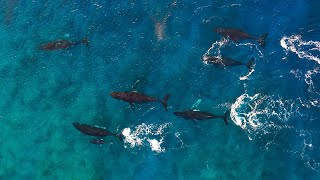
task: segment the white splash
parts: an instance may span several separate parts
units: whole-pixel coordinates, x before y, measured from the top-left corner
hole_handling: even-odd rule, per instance
[[[122,131],[122,135],[125,137],[124,141],[125,143],[129,143],[131,148],[132,148],[138,145],[138,146],[142,146],[143,145],[142,141],[143,143],[142,138],[141,140],[138,136],[137,138],[137,135],[131,133],[131,129],[130,128],[126,128]]]
[[[289,51],[290,52],[292,52],[298,55],[299,58],[307,58],[305,59],[316,61],[319,65],[320,63],[320,58],[317,56],[313,55],[310,51],[315,51],[320,52],[320,41],[303,41],[301,35],[293,35],[289,37],[285,36],[280,40],[280,44],[285,51],[288,56]]]
[[[122,130],[122,134],[124,137],[124,142],[126,149],[128,146],[126,145],[129,145],[131,149],[137,146],[140,147],[147,145],[150,146],[151,150],[156,152],[158,153],[165,152],[165,148],[161,147],[161,145],[164,141],[164,130],[172,124],[170,123],[166,123],[159,125],[149,124],[141,123],[143,124],[137,126],[133,128],[133,132],[130,128],[126,128]]]
[[[242,106],[248,101],[252,101],[256,100],[259,96],[259,94],[257,94],[251,97],[247,94],[244,94],[239,97],[238,97],[236,101],[231,107],[230,115],[235,124],[239,126],[243,129],[247,129],[247,126],[251,126],[254,130],[261,125],[261,124],[256,117],[258,113],[257,113],[256,109],[257,107],[263,100],[260,101],[260,103],[254,103],[253,106],[249,104],[249,108],[250,107],[252,111],[247,113],[241,111]]]
[[[152,150],[152,151],[156,151],[157,153],[164,152],[165,150],[165,148],[161,148],[161,144],[163,143],[163,139],[162,137],[160,141],[159,141],[155,139],[148,139],[149,144],[150,142],[150,146]]]
[[[238,47],[239,46],[245,46],[249,47],[252,51],[255,50],[258,54],[260,58],[263,58],[264,57],[263,54],[259,48],[259,46],[255,43],[249,43],[251,42],[243,43],[237,43],[233,42],[231,43]]]

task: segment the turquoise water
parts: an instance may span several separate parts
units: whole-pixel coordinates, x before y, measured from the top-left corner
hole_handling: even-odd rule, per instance
[[[234,0],[230,1],[101,1],[30,1],[9,0],[1,2],[0,86],[0,116],[1,124],[0,179],[191,179],[320,179],[320,117],[320,96],[320,29],[319,2],[315,0],[261,1]],[[111,91],[129,91],[138,80],[135,90],[159,98],[171,93],[168,112],[158,103],[135,105],[136,116],[131,110],[128,104],[109,97]],[[126,134],[123,143],[112,137],[105,138],[106,144],[99,146],[89,143],[92,138],[80,133],[72,126],[73,122],[103,126],[112,132]],[[253,41],[243,41],[237,43],[224,39],[212,30],[217,27],[230,27],[239,28],[255,36],[259,36],[265,32],[269,33],[264,49]],[[220,115],[230,109],[229,126],[218,119],[198,123],[198,125],[173,115],[173,111],[189,109],[194,105],[198,109]],[[256,61],[253,72],[249,74],[245,66],[221,68],[205,64],[200,58],[205,55],[224,55],[245,62],[254,57]],[[75,42],[82,40],[86,35],[90,40],[89,46],[79,45],[64,50],[52,51],[43,51],[39,49],[42,44],[60,39],[65,39]]]

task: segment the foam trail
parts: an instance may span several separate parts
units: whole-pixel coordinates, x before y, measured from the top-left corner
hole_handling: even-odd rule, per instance
[[[292,115],[298,113],[299,107],[297,106],[295,101],[289,100],[284,100],[281,98],[274,98],[273,96],[269,96],[260,94],[256,94],[250,97],[248,94],[243,94],[236,99],[235,103],[231,105],[231,109],[230,114],[232,120],[236,125],[240,127],[248,134],[248,138],[251,140],[257,137],[262,137],[267,134],[274,134],[283,128],[291,128],[284,124]]]
[[[229,42],[229,40],[224,38],[223,38],[219,41],[217,41],[212,44],[212,45],[206,52],[203,56],[203,57],[210,56],[211,53],[210,52],[215,50],[216,49],[215,53],[213,54],[218,54],[216,55],[221,56],[221,52],[220,49]]]
[[[210,54],[215,54],[217,56],[221,56],[221,48],[222,48],[227,44],[230,42],[231,45],[240,46],[245,46],[250,47],[251,50],[253,50],[253,49],[257,51],[259,55],[259,57],[263,57],[263,53],[262,53],[257,45],[253,43],[235,43],[225,38],[223,38],[219,41],[217,41],[212,44],[212,45],[206,52],[203,56],[203,57],[208,56],[210,56]]]
[[[239,7],[243,5],[240,4],[233,4],[229,5],[225,5],[220,8],[227,8],[237,6]]]
[[[250,47],[251,50],[255,49],[258,53],[260,58],[264,57],[263,54],[259,48],[257,44],[251,43],[235,43],[233,42],[231,43],[238,47],[239,46],[246,46]]]
[[[248,73],[248,74],[239,78],[241,80],[247,80],[249,77],[254,71],[253,67]]]
[[[201,11],[205,8],[212,7],[212,5],[204,5],[206,6],[197,7],[195,11],[194,9],[194,13],[198,12],[196,11]]]
[[[308,90],[309,92],[319,94],[320,96],[320,93],[317,92],[312,79],[312,75],[317,74],[319,74],[320,72],[319,67],[316,68],[312,70],[308,70],[305,75],[305,83],[309,85]]]
[[[320,63],[320,58],[317,56],[313,55],[310,51],[313,51],[320,52],[320,41],[303,41],[301,35],[293,35],[289,37],[285,36],[280,40],[280,44],[283,49],[285,50],[287,56],[289,52],[292,52],[298,55],[299,58],[305,58],[309,60],[316,61],[319,65]],[[286,56],[285,58],[282,59],[286,59]]]
[[[292,151],[292,153],[299,155],[302,160],[304,161],[305,165],[309,167],[313,170],[315,171],[319,171],[320,169],[320,164],[319,159],[312,159],[312,156],[311,158],[310,153],[317,153],[319,150],[319,148],[313,137],[316,135],[316,138],[319,134],[319,131],[318,133],[310,131],[311,130],[304,130],[302,129],[296,132],[299,134],[299,138],[302,143],[302,145],[301,143],[302,148],[295,151]]]

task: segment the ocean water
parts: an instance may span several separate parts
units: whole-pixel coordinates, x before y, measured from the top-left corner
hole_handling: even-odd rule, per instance
[[[105,1],[101,0],[75,1],[3,0],[1,4],[0,89],[0,143],[0,179],[77,179],[81,180],[124,179],[288,179],[320,179],[320,70],[320,0],[271,0],[163,1]],[[109,94],[113,91],[130,91],[135,83],[137,91],[162,99],[167,93],[171,94],[168,113],[159,102],[135,106],[135,115],[127,103],[113,99]],[[115,133],[126,135],[123,141],[110,137],[105,138],[106,144],[99,146],[89,142],[92,138],[81,133],[72,126],[73,122],[102,126]],[[222,115],[226,110],[230,111],[228,127],[219,119],[195,123],[172,115],[174,111],[193,108]],[[251,39],[235,43],[212,31],[218,27],[238,28],[256,37],[269,32],[264,49]],[[201,61],[204,55],[221,55],[228,56],[246,63],[250,58],[255,58],[254,68],[250,73],[245,66],[221,68]],[[82,44],[64,50],[44,51],[39,48],[42,44],[60,39],[66,39],[73,42],[81,41],[86,35],[90,42],[88,47]]]

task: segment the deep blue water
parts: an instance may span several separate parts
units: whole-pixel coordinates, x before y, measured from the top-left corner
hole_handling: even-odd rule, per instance
[[[30,1],[6,0],[1,2],[0,91],[0,138],[1,142],[0,161],[0,179],[206,179],[320,179],[320,90],[320,0],[261,0],[195,1],[104,1],[100,0],[82,1]],[[158,103],[135,105],[135,115],[127,103],[111,98],[109,94],[113,91],[129,91],[138,80],[135,90],[159,98],[171,93],[168,112]],[[125,134],[124,143],[112,137],[105,138],[106,144],[99,146],[89,143],[92,138],[80,133],[72,126],[73,122],[103,126],[112,132]],[[219,119],[193,123],[173,115],[173,111],[189,109],[194,105],[199,110],[220,114],[230,109],[229,126]],[[226,39],[212,30],[218,27],[238,28],[254,36],[269,32],[264,49],[253,40],[247,40],[236,43]],[[201,58],[205,55],[219,55],[228,56],[246,63],[250,58],[255,58],[254,71],[249,74],[245,66],[223,68],[205,64]],[[42,44],[60,39],[78,42],[86,36],[90,39],[89,47],[82,44],[63,50],[45,51],[38,49]],[[152,147],[151,143],[161,145]]]

